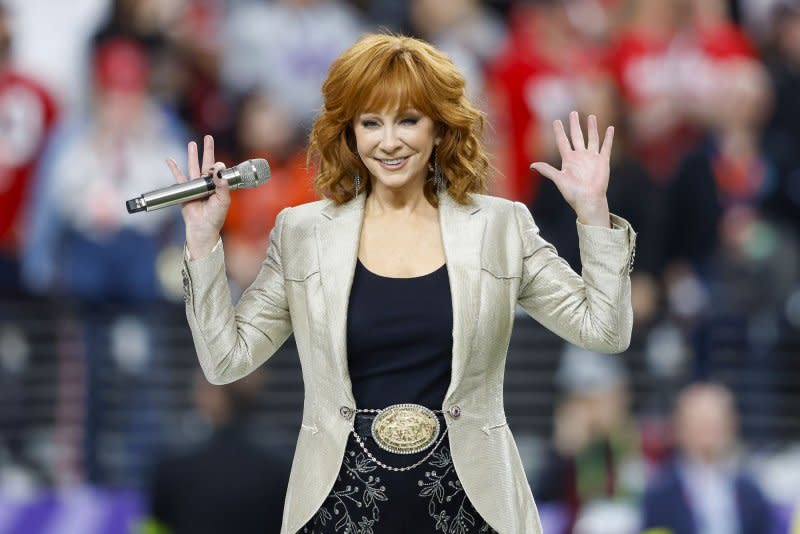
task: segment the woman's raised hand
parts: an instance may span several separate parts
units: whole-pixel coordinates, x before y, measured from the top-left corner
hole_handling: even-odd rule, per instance
[[[212,136],[206,134],[204,141],[202,164],[199,157],[197,144],[193,141],[188,143],[188,164],[189,178],[186,177],[172,158],[167,158],[167,163],[175,179],[179,183],[205,175],[212,175],[215,186],[214,192],[208,197],[183,203],[181,208],[186,230],[186,241],[189,252],[193,259],[199,259],[208,255],[217,243],[230,203],[230,193],[227,182],[217,177],[217,173],[225,167],[224,163],[214,161],[214,141]]]
[[[554,182],[561,194],[576,213],[580,222],[588,225],[610,226],[609,210],[606,195],[609,181],[610,165],[610,157],[614,131],[613,127],[608,127],[601,145],[598,131],[596,115],[589,115],[587,127],[588,144],[584,139],[577,111],[572,111],[569,116],[570,128],[570,138],[568,138],[563,123],[559,120],[554,122],[555,139],[562,160],[561,171],[544,162],[534,162],[531,167]]]

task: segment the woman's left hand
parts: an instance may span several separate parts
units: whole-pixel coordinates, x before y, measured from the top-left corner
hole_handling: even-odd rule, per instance
[[[564,198],[576,213],[580,222],[587,225],[610,226],[610,217],[606,194],[609,181],[611,148],[613,141],[614,127],[608,126],[601,146],[598,132],[596,115],[589,115],[587,128],[588,144],[584,139],[577,111],[572,111],[569,116],[571,145],[561,120],[554,121],[555,138],[562,161],[561,171],[544,162],[536,162],[531,165],[531,169],[535,170],[553,181]]]

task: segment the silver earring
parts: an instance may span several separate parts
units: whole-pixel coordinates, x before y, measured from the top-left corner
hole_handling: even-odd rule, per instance
[[[357,169],[354,174],[353,180],[354,188],[354,196],[358,196],[360,191],[361,181],[359,173]]]
[[[444,180],[441,169],[437,153],[434,156],[434,185],[437,193],[441,192],[444,188]]]

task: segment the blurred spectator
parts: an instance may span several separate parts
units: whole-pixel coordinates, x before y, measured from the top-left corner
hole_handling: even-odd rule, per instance
[[[481,103],[484,90],[484,70],[489,61],[500,47],[505,37],[505,25],[478,0],[452,0],[448,2],[442,2],[438,0],[413,0],[410,4],[411,18],[415,32],[422,38],[430,42],[440,50],[449,55],[465,77],[467,90],[471,97]]]
[[[755,56],[755,49],[743,32],[731,23],[727,16],[725,0],[632,0],[631,18],[627,27],[617,36],[610,53],[609,61],[630,111],[630,124],[635,150],[656,180],[669,179],[682,156],[696,143],[700,132],[705,126],[705,113],[716,108],[716,95],[721,86],[717,70],[726,60]]]
[[[171,57],[172,52],[169,48],[166,35],[166,29],[170,23],[177,19],[179,2],[159,2],[155,0],[111,0],[108,15],[93,37],[92,49],[97,49],[108,40],[122,38],[138,42],[146,51],[151,68],[154,73],[151,77],[155,87],[159,87],[164,83],[160,76],[168,75],[165,68],[160,66],[159,62],[173,62]]]
[[[211,436],[187,450],[165,457],[156,464],[150,487],[150,515],[155,524],[168,529],[170,534],[274,533],[280,530],[284,498],[289,476],[290,457],[284,450],[280,453],[256,445],[247,435],[248,417],[263,383],[264,372],[257,372],[237,382],[223,386],[210,385],[200,373],[194,375],[194,405],[212,426]]]
[[[506,44],[488,68],[489,115],[494,129],[488,141],[494,156],[494,165],[499,171],[499,179],[492,185],[495,193],[530,205],[538,193],[541,177],[530,170],[529,165],[535,161],[552,161],[557,155],[552,128],[553,119],[565,119],[570,111],[576,108],[575,84],[584,74],[593,72],[596,63],[569,19],[564,3],[559,0],[521,1],[514,3],[510,16],[509,38]]]
[[[167,28],[166,34],[176,55],[177,64],[173,66],[176,73],[171,76],[174,85],[168,88],[168,97],[183,119],[197,135],[204,134],[216,135],[230,128],[235,114],[234,101],[223,89],[220,79],[220,67],[224,21],[226,6],[224,0],[194,0],[182,5],[183,9]],[[217,145],[218,150],[230,150],[226,143],[220,141]],[[221,135],[219,141],[225,140]]]
[[[642,460],[639,434],[630,412],[627,375],[619,360],[607,355],[589,352],[570,345],[562,358],[556,379],[566,394],[555,412],[553,443],[536,484],[532,485],[537,500],[543,502],[554,501],[568,504],[571,525],[577,520],[583,508],[591,502],[615,500],[628,501],[638,496],[644,485],[644,465]]]
[[[239,95],[254,90],[263,90],[288,112],[291,122],[309,126],[321,103],[320,89],[330,62],[359,37],[363,29],[355,11],[347,5],[337,0],[252,0],[234,6],[227,19],[224,31],[222,58],[222,79],[225,86]]]
[[[717,105],[709,138],[683,161],[669,189],[670,221],[666,246],[668,260],[682,259],[690,261],[700,272],[704,271],[709,260],[718,249],[720,241],[729,235],[726,222],[742,209],[758,211],[765,199],[774,192],[776,185],[775,168],[761,146],[762,129],[770,111],[772,94],[768,79],[763,67],[757,61],[743,60],[728,65],[717,73],[722,83],[716,95]]]
[[[750,478],[740,470],[733,455],[736,442],[736,417],[734,400],[730,392],[722,386],[713,384],[695,384],[685,389],[678,398],[674,416],[674,426],[677,449],[675,459],[648,488],[643,503],[643,528],[648,529],[662,528],[673,534],[739,533],[744,534],[767,534],[772,532],[772,512],[762,493]]]
[[[800,62],[800,0],[780,0],[771,19],[773,23],[766,53],[766,63],[769,69],[775,93],[775,105],[766,131],[765,148],[774,158],[780,179],[778,200],[774,207],[781,219],[794,225],[796,229],[800,229],[800,152],[797,148],[800,144]]]
[[[78,472],[64,475],[68,478],[85,477],[94,482],[110,482],[108,464],[100,455],[103,450],[101,438],[110,404],[101,397],[100,383],[108,380],[115,368],[128,378],[119,393],[126,398],[127,417],[118,429],[122,435],[141,435],[147,439],[126,439],[122,448],[127,459],[126,483],[136,485],[149,458],[148,449],[157,437],[158,414],[154,399],[149,395],[158,372],[159,322],[159,300],[168,295],[169,277],[159,277],[159,270],[172,273],[178,269],[169,263],[180,258],[179,242],[181,229],[177,211],[166,210],[136,215],[127,214],[124,201],[152,189],[170,184],[163,157],[165,151],[182,152],[184,135],[178,122],[163,111],[147,92],[149,68],[146,54],[138,43],[120,38],[103,43],[94,56],[93,71],[95,87],[93,106],[88,114],[69,118],[52,140],[40,166],[22,265],[23,279],[34,293],[76,299],[80,314],[83,365],[82,384],[85,388],[86,411],[83,417],[83,465],[73,467]]]
[[[95,54],[94,69],[95,93],[91,113],[69,118],[56,133],[45,154],[40,168],[23,263],[24,280],[36,293],[57,293],[85,299],[119,298],[134,301],[147,301],[163,295],[155,270],[160,247],[180,233],[173,227],[179,220],[175,211],[163,210],[136,217],[126,213],[125,201],[146,191],[167,185],[163,157],[166,149],[182,153],[184,135],[179,123],[163,111],[147,92],[149,68],[146,56],[140,46],[129,40],[121,39],[105,43]]]
[[[12,26],[15,37],[12,59],[19,71],[40,81],[53,95],[59,107],[68,113],[84,111],[88,105],[91,92],[91,36],[105,15],[110,0],[77,0],[66,2],[54,2],[50,0],[3,0],[12,15]]]
[[[107,40],[122,37],[137,41],[147,50],[152,72],[150,84],[151,93],[162,102],[170,105],[197,134],[212,134],[219,138],[220,149],[226,149],[222,132],[230,127],[233,114],[232,105],[219,88],[220,35],[223,19],[223,0],[194,0],[190,2],[162,2],[155,0],[113,0],[108,18],[92,39],[96,48]]]
[[[279,211],[287,206],[293,206],[316,199],[311,182],[312,170],[308,168],[300,130],[283,107],[260,91],[254,91],[245,96],[240,104],[234,135],[239,151],[235,159],[239,161],[255,158],[264,158],[268,160],[272,176],[267,186],[249,190],[247,194],[233,195],[224,228],[227,271],[235,292],[240,292],[250,285],[255,278],[266,253],[269,232]]]
[[[706,141],[685,158],[669,188],[665,249],[666,254],[665,289],[670,313],[682,321],[693,348],[694,358],[692,371],[695,378],[706,379],[716,375],[713,356],[720,343],[714,339],[714,331],[726,327],[738,333],[738,346],[743,348],[742,361],[749,378],[769,389],[778,379],[775,370],[774,356],[780,330],[777,315],[783,307],[786,293],[796,279],[797,262],[794,238],[778,225],[770,207],[778,189],[779,177],[776,163],[762,144],[763,125],[769,115],[772,96],[768,78],[762,64],[749,59],[728,62],[717,73],[721,81],[715,112],[707,114],[713,127]],[[771,413],[774,409],[769,397],[743,389],[741,399],[746,415]],[[762,426],[760,431],[749,433],[752,440],[769,439]]]
[[[0,293],[6,295],[19,292],[20,288],[18,252],[24,232],[24,204],[32,185],[34,169],[57,115],[56,105],[48,92],[34,80],[16,71],[11,65],[12,36],[9,12],[0,3]]]

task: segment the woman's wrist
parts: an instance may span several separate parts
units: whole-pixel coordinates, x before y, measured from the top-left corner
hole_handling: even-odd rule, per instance
[[[590,226],[598,226],[611,228],[610,213],[607,200],[604,198],[600,201],[589,203],[581,206],[575,209],[579,223]]]
[[[205,258],[211,254],[220,239],[219,233],[215,236],[206,236],[202,238],[191,237],[189,233],[187,233],[186,242],[187,249],[192,260],[197,260]]]

